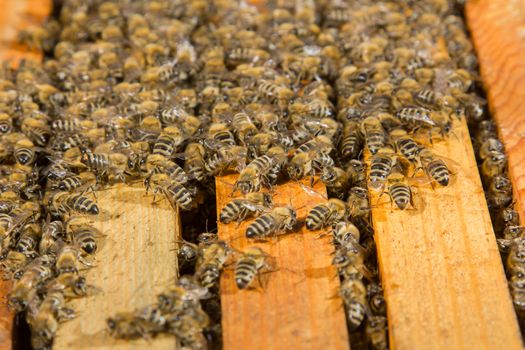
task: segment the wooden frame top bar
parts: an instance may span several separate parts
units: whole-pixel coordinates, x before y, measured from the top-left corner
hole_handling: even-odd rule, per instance
[[[339,280],[336,269],[331,263],[333,248],[330,235],[320,235],[329,230],[317,231],[307,231],[303,224],[300,230],[263,243],[257,243],[247,240],[244,233],[251,219],[237,227],[237,223],[223,224],[218,222],[218,231],[220,238],[226,241],[235,249],[241,251],[250,246],[258,246],[271,255],[274,262],[273,271],[265,273],[261,278],[263,286],[252,290],[239,290],[235,284],[232,266],[223,273],[221,280],[221,297],[223,340],[224,349],[230,350],[245,349],[349,349],[349,343],[344,308],[338,294]],[[309,179],[301,185],[295,181],[274,187],[273,199],[276,206],[285,206],[290,205],[296,208],[298,220],[303,221],[310,209],[314,206],[325,201],[326,191],[323,184],[319,180],[312,191],[307,191]],[[234,197],[230,197],[237,175],[216,177],[217,212]]]
[[[386,195],[381,200],[381,204],[372,209],[372,215],[383,286],[387,305],[391,349],[501,349],[522,349],[523,345],[496,242],[474,155],[465,121],[456,122],[453,129],[454,134],[445,141],[434,142],[432,150],[436,155],[455,160],[447,162],[453,174],[449,186],[432,189],[430,185],[422,185],[414,188],[415,209],[400,210],[392,209]],[[377,191],[371,191],[373,205],[378,202]]]

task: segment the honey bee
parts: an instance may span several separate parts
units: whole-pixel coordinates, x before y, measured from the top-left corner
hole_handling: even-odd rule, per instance
[[[366,316],[367,294],[366,287],[360,279],[354,278],[347,279],[342,282],[339,293],[344,303],[347,310],[347,319],[351,330],[354,330],[358,328],[364,320]]]
[[[512,184],[510,180],[506,176],[502,175],[498,175],[493,177],[488,187],[488,192],[487,196],[489,207],[492,209],[497,209],[507,207],[512,201]]]
[[[159,192],[163,194],[172,206],[178,205],[181,209],[185,210],[189,210],[193,207],[194,193],[187,188],[183,185],[176,181],[170,178],[167,174],[162,173],[153,174],[150,178],[147,185],[152,187],[155,194]]]
[[[81,217],[71,217],[68,221],[66,225],[67,231],[66,233],[69,241],[79,248],[81,252],[88,255],[92,255],[98,251],[101,241],[104,235],[97,229],[90,224],[85,218]]]
[[[484,179],[487,180],[492,179],[493,177],[504,173],[506,168],[507,162],[507,158],[505,154],[501,152],[494,152],[486,158],[485,158],[481,166],[481,173]]]
[[[504,147],[502,143],[497,138],[489,137],[480,145],[478,153],[479,157],[483,160],[485,160],[493,155],[503,153],[504,149]]]
[[[95,153],[87,152],[82,155],[81,162],[97,175],[97,182],[99,182],[98,179],[113,174],[118,178],[123,181],[125,180],[124,173],[126,169],[127,163],[127,158],[125,155],[118,153],[111,154]]]
[[[368,192],[366,188],[355,186],[350,189],[349,194],[347,201],[347,206],[350,220],[355,221],[353,220],[367,221],[370,211],[370,207],[368,197]]]
[[[340,148],[340,153],[343,159],[354,159],[358,156],[362,146],[362,141],[358,122],[353,121],[349,121],[345,123],[343,128],[342,137],[339,148]]]
[[[21,230],[19,238],[15,246],[16,250],[26,255],[31,256],[37,256],[36,250],[42,234],[41,227],[37,224],[26,224]]]
[[[306,225],[307,229],[312,230],[317,230],[331,225],[343,219],[347,214],[347,210],[346,203],[341,200],[334,198],[330,198],[327,203],[322,203],[318,205],[313,207],[308,214],[306,218]]]
[[[65,307],[65,299],[63,294],[59,291],[49,291],[40,305],[37,310],[29,314],[29,323],[32,331],[31,334],[31,342],[34,348],[40,349],[50,346],[59,326],[59,322],[70,320],[76,317],[74,310]]]
[[[373,350],[384,350],[388,349],[388,337],[387,335],[388,331],[387,318],[384,316],[372,316],[368,318],[365,330],[366,337]]]
[[[156,141],[153,146],[152,155],[161,155],[167,158],[171,158],[175,153],[178,147],[184,142],[184,138],[182,130],[178,127],[174,126],[169,126],[164,128],[162,133],[161,133]]]
[[[370,169],[369,180],[375,184],[380,183],[386,180],[392,171],[398,163],[398,159],[394,151],[391,147],[384,147],[379,149],[375,155],[371,157],[370,164]]]
[[[278,175],[287,159],[287,156],[283,149],[279,147],[275,147],[268,151],[268,154],[256,158],[245,167],[241,172],[234,186],[234,191],[238,189],[244,194],[252,192],[258,192],[263,185],[269,187],[276,183]]]
[[[152,310],[149,306],[132,312],[120,312],[106,320],[110,335],[119,339],[129,339],[146,338],[152,335],[150,332],[151,327],[157,330],[159,324],[160,325],[164,326],[165,320],[161,313],[153,309]],[[153,320],[153,323],[148,321]]]
[[[255,216],[261,213],[265,210],[273,208],[273,201],[271,195],[267,193],[256,192],[254,193],[248,193],[245,198],[234,199],[223,207],[219,216],[221,222],[226,224],[235,221],[240,222],[251,216]]]
[[[296,212],[293,208],[285,207],[276,207],[267,213],[259,217],[247,227],[245,234],[247,238],[258,239],[263,239],[274,235],[286,230],[292,230],[297,221],[297,216]]]
[[[259,271],[266,267],[267,267],[267,259],[268,255],[259,247],[249,247],[243,252],[241,257],[237,261],[235,268],[234,277],[236,284],[239,289],[244,289],[248,288],[252,285],[254,280],[256,276],[258,276]]]
[[[380,284],[374,282],[367,285],[368,304],[371,310],[374,315],[386,316],[386,305],[385,300],[383,294],[383,290]]]
[[[418,155],[420,163],[420,168],[422,168],[429,177],[442,186],[446,186],[449,184],[450,176],[450,172],[445,162],[437,157],[428,149],[422,148]]]
[[[205,158],[206,152],[204,148],[201,144],[197,143],[189,143],[186,147],[184,154],[184,171],[192,178],[198,181],[203,181],[206,175],[205,168]]]
[[[395,129],[390,131],[390,136],[394,141],[396,148],[396,150],[408,160],[412,162],[417,162],[419,152],[421,147],[418,144],[412,137],[408,135],[404,129]]]
[[[42,258],[36,258],[29,264],[20,278],[20,279],[15,282],[11,291],[8,297],[8,302],[10,306],[20,311],[26,308],[34,295],[36,295],[36,287],[53,277],[54,273],[51,267],[46,264]]]
[[[387,180],[388,194],[392,203],[395,203],[397,207],[401,210],[407,209],[406,208],[409,203],[414,208],[412,190],[408,183],[408,181],[404,174],[398,171],[395,171],[388,175]]]
[[[413,128],[424,127],[433,127],[437,125],[432,119],[429,111],[423,108],[415,107],[405,107],[396,112],[396,117],[404,123],[409,127]]]
[[[238,139],[244,144],[246,144],[247,139],[253,135],[257,133],[258,129],[257,128],[250,118],[246,113],[238,113],[233,116],[232,126],[236,134]]]
[[[14,151],[14,156],[17,163],[23,165],[27,165],[27,166],[31,165],[36,161],[37,157],[36,148],[34,144],[28,139],[22,139],[15,144]]]
[[[221,271],[231,252],[231,248],[229,248],[225,242],[219,241],[208,246],[197,262],[196,271],[196,276],[203,287],[210,289],[218,287],[218,282]]]
[[[93,287],[88,285],[84,276],[80,276],[75,273],[64,273],[57,276],[46,284],[46,290],[49,292],[60,291],[67,299],[83,297],[88,296]]]
[[[50,195],[47,204],[54,214],[63,215],[75,212],[77,213],[93,215],[98,215],[100,211],[98,205],[94,201],[87,197],[82,194],[71,194],[67,192],[57,192]]]
[[[320,178],[327,188],[329,192],[335,196],[339,195],[340,196],[344,195],[350,184],[350,177],[348,173],[344,170],[338,167],[324,167],[321,173]]]
[[[244,146],[230,146],[228,147],[224,147],[219,149],[208,157],[205,163],[205,169],[209,175],[217,175],[222,173],[227,170],[232,168],[238,171],[246,168],[246,160],[248,152],[247,148]]]
[[[307,176],[312,176],[312,184],[313,182],[313,177],[317,171],[327,167],[333,167],[335,164],[334,160],[327,154],[321,152],[311,151],[306,153],[302,152],[295,155],[290,161],[287,168],[288,174],[292,179],[297,180]]]
[[[258,87],[258,91],[261,97],[268,99],[272,103],[278,104],[281,109],[284,109],[287,104],[294,98],[294,92],[288,88],[277,83],[272,81],[264,80],[259,83]]]
[[[334,226],[332,232],[334,241],[338,246],[342,247],[346,247],[349,245],[353,245],[359,242],[360,238],[360,231],[355,225],[350,222],[346,221],[338,221]]]
[[[380,120],[374,117],[368,117],[362,121],[360,126],[362,134],[364,135],[365,142],[368,149],[372,155],[375,155],[379,150],[385,146],[386,140],[386,135]]]

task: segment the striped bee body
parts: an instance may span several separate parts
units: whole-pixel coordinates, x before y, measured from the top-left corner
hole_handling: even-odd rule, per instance
[[[347,320],[348,320],[350,329],[355,330],[361,325],[365,318],[366,314],[366,297],[367,293],[366,288],[361,280],[361,279],[356,278],[344,280],[341,286],[340,294],[347,310]]]
[[[362,146],[362,140],[359,131],[358,124],[354,122],[348,122],[343,129],[342,137],[339,148],[341,156],[345,159],[352,159],[356,158],[361,150]]]
[[[437,124],[431,119],[429,111],[423,108],[415,107],[404,107],[396,113],[396,117],[408,126],[411,127],[433,127]]]
[[[99,231],[93,227],[88,225],[84,225],[72,231],[72,239],[78,246],[81,250],[87,254],[93,254],[97,251],[98,247],[97,240],[101,235]]]
[[[263,239],[269,237],[287,229],[291,230],[297,221],[297,215],[294,209],[286,207],[280,207],[272,209],[272,211],[259,217],[249,225],[246,231],[246,238]]]
[[[346,203],[340,200],[335,198],[331,198],[327,203],[323,203],[313,207],[308,214],[306,218],[306,226],[308,230],[317,230],[333,224],[339,221],[344,218],[347,213]]]
[[[273,204],[271,196],[267,193],[262,193],[258,192],[248,194],[245,198],[235,199],[226,204],[222,209],[219,218],[222,223],[229,223],[236,220],[239,222],[242,221],[248,217],[259,214],[267,208],[271,208]]]
[[[37,155],[34,146],[33,142],[28,139],[22,139],[16,143],[14,150],[14,155],[15,159],[18,164],[27,166],[31,165],[36,161]]]
[[[239,289],[245,289],[251,286],[253,282],[259,271],[265,267],[266,261],[266,254],[258,247],[249,247],[238,260],[236,264],[234,273],[234,277],[236,284]]]
[[[153,147],[152,154],[158,154],[163,156],[167,158],[171,158],[175,152],[176,148],[177,145],[175,140],[172,136],[164,134],[161,134],[157,139]]]
[[[56,120],[52,122],[52,129],[55,131],[66,133],[74,133],[79,132],[82,128],[80,123],[78,119],[74,119],[72,120]]]
[[[81,157],[81,162],[87,166],[95,172],[100,173],[104,172],[108,170],[112,167],[112,163],[110,158],[108,154],[96,153],[88,153],[83,154],[82,159]]]
[[[412,204],[412,192],[410,186],[404,183],[400,182],[396,182],[388,186],[388,191],[390,196],[392,200],[396,205],[399,209],[404,210],[410,202]]]
[[[173,182],[165,188],[165,192],[172,203],[177,204],[181,209],[186,210],[191,209],[193,202],[193,194],[185,187],[181,183]]]
[[[449,182],[450,178],[450,173],[446,165],[443,160],[439,159],[434,159],[425,165],[425,167],[432,178],[438,183],[443,186],[447,186]]]
[[[409,136],[399,137],[395,142],[397,148],[402,155],[408,160],[414,162],[417,160],[417,156],[419,152],[420,146]]]
[[[378,182],[386,180],[388,176],[391,172],[394,165],[394,161],[393,157],[387,154],[375,154],[371,160],[370,169],[370,173],[369,178],[371,182]]]
[[[80,176],[73,174],[71,175],[66,177],[61,180],[56,184],[56,188],[57,188],[61,191],[69,192],[74,190],[82,186],[83,182]]]

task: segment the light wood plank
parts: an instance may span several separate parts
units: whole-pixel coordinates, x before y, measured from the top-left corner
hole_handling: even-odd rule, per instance
[[[219,222],[218,231],[220,238],[229,242],[234,248],[242,251],[245,247],[257,245],[274,258],[276,271],[265,274],[262,279],[264,286],[261,290],[238,290],[233,279],[233,268],[226,269],[221,278],[221,300],[224,349],[230,350],[243,349],[348,349],[349,345],[344,312],[341,300],[337,295],[339,284],[336,268],[331,264],[331,254],[334,249],[329,235],[321,236],[319,231],[314,232],[308,231],[303,227],[296,232],[287,234],[267,243],[255,243],[245,238],[245,230],[250,221],[237,226],[236,222],[226,225]],[[311,207],[325,200],[322,196],[327,194],[324,186],[319,181],[313,189],[320,194],[306,192],[298,183],[292,182],[275,187],[274,200],[276,206],[292,205],[298,212],[298,219],[303,221]],[[216,183],[217,207],[218,211],[231,199],[230,194],[237,175],[230,175],[217,178]],[[304,185],[308,186],[309,181],[304,181]]]
[[[509,163],[509,173],[514,186],[515,197],[522,224],[525,224],[525,106],[523,102],[525,97],[525,64],[523,60],[525,53],[525,0],[502,0],[496,1],[480,0],[478,1],[469,1],[466,7],[466,14],[468,23],[475,46],[478,53],[482,78],[488,97],[490,110],[498,126],[500,137],[505,145]]]
[[[371,209],[384,290],[387,303],[391,349],[522,349],[523,345],[489,215],[471,143],[465,122],[456,121],[452,132],[458,137],[452,136],[445,141],[433,143],[434,154],[454,160],[448,162],[454,174],[448,187],[438,187],[434,190],[428,185],[415,188],[415,210],[392,210],[386,195],[382,198],[379,205]],[[377,192],[371,191],[373,204],[378,203]]]
[[[128,341],[112,339],[106,330],[106,318],[120,311],[129,311],[156,302],[156,295],[176,279],[177,271],[176,241],[180,230],[178,215],[164,200],[156,206],[152,205],[152,196],[146,197],[143,186],[130,187],[125,185],[120,185],[114,188],[97,192],[98,204],[103,211],[95,221],[95,226],[108,236],[102,250],[96,254],[97,266],[88,270],[86,277],[88,282],[101,289],[101,292],[91,297],[80,299],[70,302],[70,306],[78,312],[78,318],[62,324],[55,340],[54,349],[139,349],[174,349],[176,345],[174,337],[160,336],[148,341],[144,340]]]

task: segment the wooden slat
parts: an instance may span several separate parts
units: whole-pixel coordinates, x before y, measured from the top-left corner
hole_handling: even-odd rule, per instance
[[[233,279],[233,267],[226,270],[221,279],[221,301],[224,350],[244,349],[348,349],[349,345],[344,312],[341,300],[337,295],[339,283],[336,270],[331,264],[331,254],[334,250],[328,234],[320,238],[320,232],[309,232],[303,227],[298,231],[264,243],[255,243],[244,238],[248,221],[237,227],[236,222],[226,225],[219,223],[218,230],[220,238],[229,242],[232,247],[240,251],[249,246],[257,245],[273,257],[275,271],[264,274],[262,279],[264,286],[258,290],[238,290]],[[274,187],[274,201],[276,206],[291,205],[298,210],[298,219],[303,221],[310,208],[325,200],[325,186],[318,182],[313,189],[319,194],[306,192],[298,183],[289,183]],[[218,211],[229,201],[236,174],[217,178],[216,183],[217,207]],[[304,181],[306,187],[310,181]]]
[[[525,55],[525,0],[480,0],[478,1],[469,1],[466,7],[466,12],[468,23],[475,46],[478,53],[482,78],[488,96],[490,110],[498,125],[500,137],[505,145],[509,163],[510,176],[514,186],[515,196],[522,224],[525,224],[525,102],[525,63],[522,59]]]
[[[447,161],[454,174],[448,187],[438,187],[434,190],[428,185],[415,188],[415,210],[392,210],[386,195],[381,199],[378,206],[372,209],[372,214],[383,285],[387,302],[391,349],[521,349],[523,345],[505,277],[467,128],[464,121],[455,123],[452,136],[445,141],[435,142],[433,148],[435,154],[455,161]],[[373,204],[378,203],[377,192],[371,191]]]
[[[27,50],[29,49],[17,43],[17,36],[19,31],[30,26],[38,25],[48,16],[51,11],[52,5],[52,0],[0,0],[0,61],[9,60],[16,64],[19,60],[24,59],[41,60],[42,56],[40,52]]]
[[[52,0],[0,0],[0,61],[7,60],[17,61],[23,58],[27,58],[36,60],[40,60],[42,56],[40,53],[27,51],[26,49],[15,43],[17,32],[22,29],[30,25],[35,25],[42,22],[46,16],[50,13],[52,5]],[[7,304],[3,301],[0,305],[0,350],[7,350],[12,348],[12,341],[14,316],[12,311],[8,309]],[[11,288],[11,282],[7,281],[0,281],[0,299],[4,301]]]
[[[97,266],[87,271],[86,277],[88,282],[102,290],[94,296],[73,301],[69,304],[78,312],[78,318],[62,324],[55,340],[54,350],[83,348],[112,349],[175,349],[175,337],[161,336],[151,340],[122,341],[111,338],[106,330],[106,318],[120,311],[128,311],[156,302],[156,295],[176,280],[177,270],[176,240],[180,229],[178,215],[164,200],[157,205],[152,205],[152,196],[145,197],[145,190],[143,186],[131,187],[120,185],[114,188],[97,192],[99,207],[104,210],[95,220],[95,226],[107,235],[105,244],[96,256]]]

